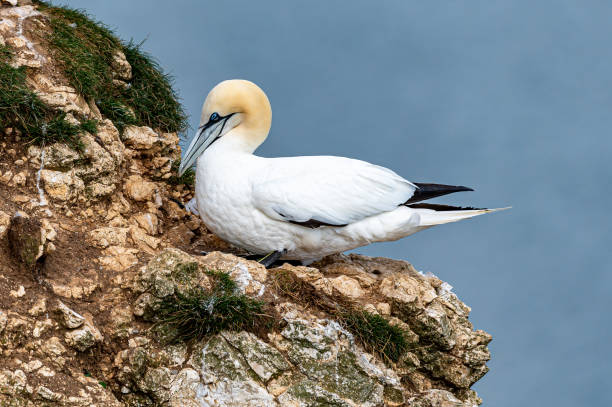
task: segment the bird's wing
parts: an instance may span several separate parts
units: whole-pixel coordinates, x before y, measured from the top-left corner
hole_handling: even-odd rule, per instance
[[[410,199],[416,189],[415,185],[388,169],[361,161],[347,158],[319,156],[317,157],[298,157],[267,159],[268,163],[258,174],[252,174],[253,202],[254,206],[272,218],[313,227],[328,225],[338,226],[353,223],[370,216],[393,210]]]

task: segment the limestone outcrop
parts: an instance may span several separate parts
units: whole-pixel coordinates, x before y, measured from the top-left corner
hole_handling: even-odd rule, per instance
[[[281,262],[270,270],[244,257],[247,253],[219,239],[184,205],[193,198],[193,175],[178,177],[180,115],[149,109],[150,100],[174,95],[166,78],[131,45],[120,42],[108,30],[79,13],[55,8],[39,1],[0,0],[0,97],[0,154],[0,406],[366,406],[471,407],[481,402],[471,386],[487,372],[489,334],[473,328],[469,320],[470,309],[455,296],[450,285],[429,274],[422,274],[406,261],[351,255],[332,255],[306,267]],[[95,72],[105,79],[85,87],[73,77],[75,67],[62,57],[59,32],[83,47],[102,40],[96,52],[72,55],[76,58],[96,57],[104,67]],[[28,100],[29,105],[11,104],[13,93]],[[155,93],[143,96],[143,79]],[[153,112],[150,118],[142,114],[141,105]],[[12,111],[24,113],[16,116],[2,115]]]
[[[471,406],[480,402],[470,386],[486,373],[489,354],[486,346],[492,337],[482,331],[474,331],[467,318],[469,310],[436,276],[420,274],[407,262],[353,255],[328,258],[311,268],[285,264],[267,271],[258,263],[218,252],[194,257],[176,249],[166,249],[141,268],[134,282],[134,292],[139,294],[132,307],[136,318],[159,323],[159,301],[198,286],[210,291],[211,283],[205,271],[213,268],[224,271],[243,283],[238,285],[240,292],[269,303],[276,320],[273,328],[258,333],[222,330],[190,343],[163,344],[153,332],[133,338],[115,359],[116,377],[128,399],[143,403],[177,406],[244,406],[323,405],[356,406],[441,405]],[[403,330],[408,343],[404,353],[394,362],[367,352],[368,338],[359,338],[359,331],[338,321],[335,314],[326,310],[347,302],[382,316]],[[279,280],[288,276],[311,290],[308,297],[301,295],[300,289],[292,293],[279,288]],[[197,265],[188,273],[183,272],[186,265]],[[347,281],[351,281],[352,290],[346,290]]]

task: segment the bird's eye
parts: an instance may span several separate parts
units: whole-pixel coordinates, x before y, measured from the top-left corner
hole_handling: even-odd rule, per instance
[[[220,118],[219,114],[217,112],[213,112],[215,113],[211,114],[210,118],[210,122],[214,122],[219,120]]]

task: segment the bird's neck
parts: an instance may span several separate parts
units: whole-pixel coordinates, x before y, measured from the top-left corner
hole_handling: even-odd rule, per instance
[[[227,133],[214,143],[212,147],[218,152],[222,151],[228,153],[228,152],[248,154],[253,154],[253,153],[265,139],[268,131],[248,129],[243,129],[238,126]]]

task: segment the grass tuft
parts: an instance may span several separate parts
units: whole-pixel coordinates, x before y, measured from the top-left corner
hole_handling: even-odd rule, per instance
[[[92,134],[96,134],[98,130],[98,124],[97,120],[93,119],[88,119],[90,120],[85,120],[81,122],[80,129],[87,132]]]
[[[114,51],[119,48],[118,42],[109,38],[108,34],[102,35],[103,27],[95,27],[92,22],[85,24],[81,23],[86,19],[84,14],[80,16],[78,11],[66,8],[51,7],[47,10],[51,13],[50,24],[53,32],[50,38],[50,42],[57,58],[63,65],[66,77],[79,93],[89,99],[98,99],[103,95],[112,94],[113,86],[112,82],[113,78],[110,66]]]
[[[57,142],[64,142],[74,148],[79,150],[83,147],[78,135],[83,130],[89,131],[93,129],[95,134],[95,127],[91,121],[87,121],[80,125],[72,124],[66,120],[66,113],[51,108],[39,99],[37,95],[26,86],[26,67],[15,68],[11,66],[12,52],[9,47],[0,45],[0,128],[13,127],[21,131],[25,140],[39,145]]]
[[[227,273],[216,271],[206,271],[212,280],[213,286],[211,290],[206,290],[201,287],[194,287],[182,293],[178,292],[159,301],[156,305],[157,320],[153,327],[154,331],[158,333],[161,340],[166,343],[178,343],[201,339],[205,336],[215,334],[223,330],[255,330],[255,325],[267,318],[263,312],[263,302],[255,300],[239,292],[235,283]],[[184,265],[175,271],[179,274],[191,273],[193,266]]]
[[[363,344],[367,351],[376,353],[380,356],[393,362],[397,362],[405,352],[409,349],[409,345],[404,330],[397,326],[391,325],[386,319],[379,315],[368,312],[364,310],[349,310],[341,313],[340,318],[343,325]]]
[[[131,85],[126,91],[126,96],[135,113],[136,119],[141,123],[153,128],[157,128],[166,132],[181,132],[187,130],[187,117],[178,101],[178,97],[172,87],[173,81],[171,77],[163,71],[157,62],[148,54],[141,50],[141,45],[130,42],[123,48],[127,61],[131,64],[133,77]]]
[[[98,38],[98,44],[105,42],[109,44],[109,47],[117,48],[120,44],[119,40],[114,36],[110,28],[102,22],[93,20],[87,13],[79,9],[74,9],[66,6],[58,7],[50,5],[47,1],[35,0],[40,11],[46,11],[69,21],[76,26],[71,28],[79,28],[87,30],[90,34],[90,36]]]
[[[38,0],[39,7],[50,15],[50,23],[53,31],[50,41],[57,58],[63,65],[64,73],[74,88],[87,98],[95,101],[102,114],[111,120],[122,133],[126,125],[146,126],[166,132],[181,132],[187,129],[187,117],[178,101],[178,97],[172,86],[172,78],[162,70],[158,63],[149,55],[141,50],[141,44],[130,42],[124,45],[106,25],[93,19],[83,11],[66,7],[56,7]],[[132,68],[132,78],[130,82],[122,84],[113,81],[113,59],[118,51],[122,51]]]
[[[108,97],[96,100],[96,103],[99,108],[101,113],[106,117],[111,120],[122,136],[125,126],[134,125],[138,125],[140,124],[136,119],[134,115],[126,106],[124,102],[117,98],[112,97]]]

